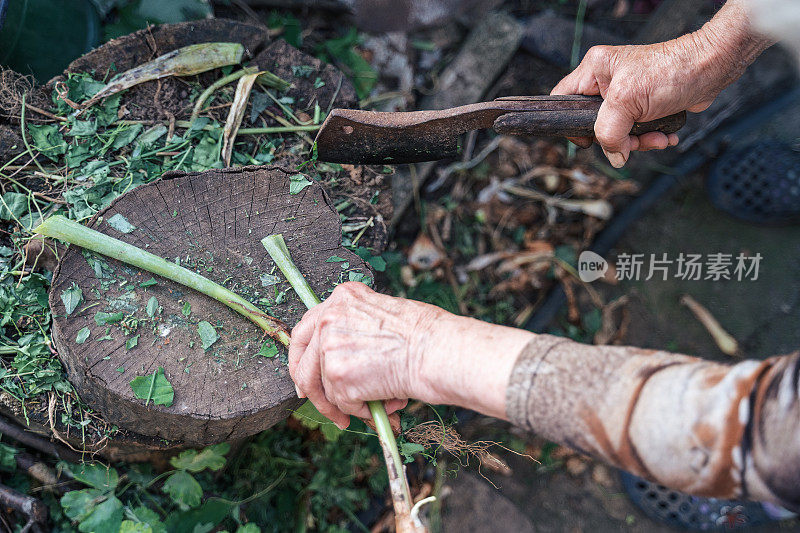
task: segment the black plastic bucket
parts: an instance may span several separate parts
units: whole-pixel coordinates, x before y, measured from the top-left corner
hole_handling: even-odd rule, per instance
[[[39,81],[44,82],[61,73],[71,61],[87,52],[100,42],[100,22],[98,14],[89,0],[0,0],[0,64],[23,74],[33,74]]]

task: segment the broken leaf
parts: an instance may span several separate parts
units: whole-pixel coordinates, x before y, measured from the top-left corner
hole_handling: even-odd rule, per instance
[[[198,325],[198,333],[201,339],[202,346],[204,350],[208,350],[219,338],[217,333],[213,326],[209,322],[205,321],[201,321]]]
[[[239,43],[212,42],[186,46],[160,56],[153,60],[133,68],[115,77],[91,98],[81,105],[85,108],[91,107],[96,101],[139,84],[168,76],[190,76],[225,66],[240,63],[244,52],[244,46]]]
[[[79,344],[83,344],[88,338],[91,332],[90,328],[88,327],[84,327],[77,332],[75,343]]]
[[[230,450],[230,446],[227,442],[214,445],[211,445],[199,452],[196,450],[186,450],[182,452],[176,457],[170,458],[170,463],[175,469],[184,470],[195,473],[208,469],[214,471],[218,471],[224,466],[226,461],[225,456]]]
[[[147,280],[141,283],[140,283],[139,287],[144,288],[145,288],[156,285],[157,281],[152,277]]]
[[[149,317],[154,317],[157,311],[159,306],[157,298],[153,295],[148,301],[146,308],[146,312]]]
[[[274,342],[267,340],[262,345],[258,355],[269,358],[273,357],[277,355],[278,351],[277,347]]]
[[[109,218],[106,223],[119,232],[127,234],[130,233],[136,229],[136,226],[132,225],[122,214],[117,213]]]
[[[67,317],[75,310],[82,300],[82,289],[73,282],[71,287],[62,291],[61,295],[61,299],[65,306]]]
[[[130,350],[138,345],[139,335],[135,335],[137,336],[130,337],[126,342],[126,349]]]
[[[289,190],[290,194],[294,195],[299,193],[312,184],[312,182],[306,178],[303,174],[296,174],[290,177],[290,185]]]
[[[186,510],[199,505],[201,501],[203,493],[202,488],[192,475],[183,470],[179,470],[168,477],[163,486],[162,489],[181,509]]]
[[[185,317],[189,317],[191,314],[191,305],[189,301],[185,302],[184,303],[182,307],[182,313]]]
[[[147,406],[152,399],[154,404],[161,405],[168,407],[172,405],[174,397],[174,390],[172,386],[165,376],[163,367],[159,367],[153,374],[142,376],[138,376],[129,382],[135,397],[146,401]]]
[[[123,312],[110,313],[100,311],[102,312],[97,312],[94,316],[94,320],[97,325],[104,325],[108,324],[117,323],[123,320],[124,316]]]

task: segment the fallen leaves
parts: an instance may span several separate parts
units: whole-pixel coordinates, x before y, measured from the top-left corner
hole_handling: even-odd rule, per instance
[[[152,375],[138,376],[129,383],[136,398],[144,400],[147,406],[152,399],[154,404],[169,407],[173,404],[174,396],[174,391],[172,386],[165,376],[165,372],[163,367],[159,367]]]

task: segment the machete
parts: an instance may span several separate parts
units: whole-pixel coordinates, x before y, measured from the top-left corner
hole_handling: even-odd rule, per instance
[[[592,136],[598,110],[603,100],[598,96],[523,96],[507,97],[448,109],[405,112],[383,112],[349,109],[332,109],[316,136],[317,158],[325,162],[360,164],[398,164],[438,160],[459,155],[459,135],[472,130],[492,128],[499,134],[576,137]],[[667,134],[677,132],[686,122],[686,112],[682,112],[644,123],[636,123],[631,131],[632,136],[657,131]]]

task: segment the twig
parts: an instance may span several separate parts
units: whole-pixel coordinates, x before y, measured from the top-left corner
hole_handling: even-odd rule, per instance
[[[721,351],[727,355],[734,357],[741,357],[738,341],[725,330],[711,313],[702,305],[689,295],[683,295],[680,299],[680,303],[686,306],[695,316],[709,333]]]
[[[47,506],[40,500],[26,495],[3,485],[0,485],[0,503],[4,506],[9,507],[28,517],[28,521],[25,526],[21,529],[21,533],[25,533],[31,529],[34,524],[42,524],[46,523],[48,516]]]
[[[21,136],[22,140],[27,152],[41,172],[45,172],[44,168],[39,162],[30,145],[28,142],[27,137],[25,132],[26,126],[25,118],[26,112],[26,95],[22,95],[21,120]]]
[[[192,112],[189,122],[191,125],[199,116],[205,103],[216,90],[238,79],[247,74],[255,72],[254,68],[248,67],[232,73],[219,79],[210,85],[199,95]]]
[[[57,121],[66,122],[69,120],[68,118],[59,116],[38,107],[34,106],[30,104],[27,104],[27,108],[35,112]]]
[[[58,445],[48,441],[43,438],[26,431],[8,420],[4,417],[0,416],[0,433],[38,451],[52,456],[58,459],[62,459],[71,462],[79,462],[83,459],[80,454],[64,448]]]

